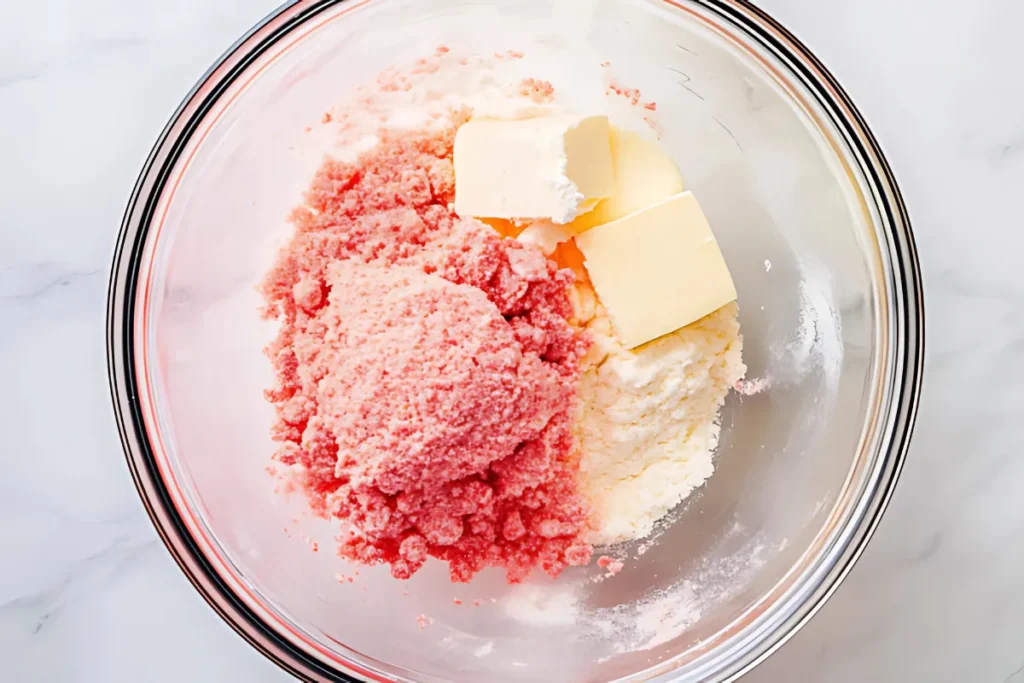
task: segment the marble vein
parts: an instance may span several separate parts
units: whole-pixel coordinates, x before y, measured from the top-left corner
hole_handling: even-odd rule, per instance
[[[26,264],[4,268],[0,271],[0,299],[31,299],[42,296],[55,288],[71,286],[81,279],[105,275],[105,271],[100,269],[81,270],[62,268],[57,264],[47,263]]]

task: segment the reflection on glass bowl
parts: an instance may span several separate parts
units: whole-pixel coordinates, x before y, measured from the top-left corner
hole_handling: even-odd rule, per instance
[[[352,0],[297,2],[276,11],[234,46],[190,94],[160,138],[137,184],[122,227],[110,287],[108,347],[112,392],[125,449],[142,498],[170,550],[201,593],[234,628],[268,656],[299,677],[329,680],[724,680],[748,670],[805,622],[848,572],[878,522],[901,468],[915,415],[923,360],[923,308],[917,261],[908,219],[892,174],[868,129],[841,88],[806,49],[761,11],[735,0],[601,0],[597,2]],[[386,568],[360,569],[358,582],[339,582],[335,576],[354,572],[331,552],[331,525],[303,516],[302,498],[276,495],[267,473],[271,411],[261,393],[273,381],[261,347],[272,332],[259,318],[256,284],[289,228],[284,220],[323,155],[303,129],[354,87],[391,65],[412,60],[440,44],[466,52],[523,50],[525,65],[559,85],[608,60],[622,79],[656,98],[662,138],[712,222],[738,287],[747,374],[770,387],[757,395],[733,395],[725,409],[715,475],[643,543],[628,547],[629,570],[602,582],[596,566],[510,588],[499,572],[486,572],[467,585],[450,584],[444,566],[430,564],[408,582],[393,581]],[[430,628],[417,624],[419,614],[430,614]]]

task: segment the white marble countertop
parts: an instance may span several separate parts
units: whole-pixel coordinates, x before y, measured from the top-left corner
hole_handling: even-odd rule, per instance
[[[111,251],[125,202],[144,157],[174,105],[222,50],[274,5],[276,0],[95,0],[47,0],[36,3],[5,3],[0,20],[0,370],[5,386],[0,405],[7,445],[0,451],[0,655],[4,681],[282,681],[288,678],[235,635],[196,594],[157,539],[128,475],[109,405],[104,350],[105,295]],[[746,680],[756,683],[896,681],[1024,683],[1024,460],[1017,449],[1024,444],[1024,298],[1024,222],[1018,202],[1024,190],[1024,92],[1019,45],[1024,13],[1020,0],[818,0],[762,0],[762,4],[808,43],[852,94],[888,153],[909,203],[923,263],[928,319],[929,358],[919,422],[909,461],[891,507],[862,560],[817,618]]]

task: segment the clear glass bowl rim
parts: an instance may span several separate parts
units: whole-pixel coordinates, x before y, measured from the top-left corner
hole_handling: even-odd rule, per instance
[[[386,680],[377,672],[347,661],[348,671],[340,672],[277,631],[243,601],[210,563],[179,514],[157,466],[138,391],[135,319],[141,262],[159,198],[181,153],[204,118],[223,94],[261,54],[296,28],[334,5],[355,0],[295,0],[276,9],[230,47],[189,92],[162,132],[145,163],[127,205],[115,249],[108,292],[107,321],[108,373],[114,412],[126,458],[141,499],[158,532],[185,575],[216,612],[247,641],[283,669],[302,679],[334,681]],[[846,577],[874,532],[889,501],[904,464],[918,408],[924,364],[924,306],[919,262],[907,211],[893,173],[866,122],[835,78],[800,41],[762,10],[742,0],[696,0],[701,6],[742,27],[761,47],[783,62],[811,93],[857,155],[880,216],[891,270],[888,288],[895,355],[890,385],[879,389],[892,391],[888,413],[879,419],[884,432],[878,442],[883,450],[845,528],[835,533],[840,542],[826,545],[813,568],[799,577],[804,590],[791,594],[773,619],[745,636],[746,648],[730,648],[726,661],[717,662],[716,680],[735,680],[768,656],[805,625]]]

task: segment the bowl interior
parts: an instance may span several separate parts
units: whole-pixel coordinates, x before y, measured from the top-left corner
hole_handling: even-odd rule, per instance
[[[699,3],[640,0],[556,1],[362,0],[331,5],[258,55],[197,124],[160,198],[143,265],[149,285],[137,304],[136,323],[143,340],[136,361],[153,418],[148,429],[180,512],[190,519],[199,542],[241,596],[283,635],[343,671],[351,661],[390,677],[476,681],[591,680],[673,671],[673,675],[702,680],[765,613],[781,608],[827,550],[868,478],[872,455],[863,445],[878,402],[886,317],[885,264],[879,250],[874,217],[853,157],[792,73],[739,28]],[[335,527],[308,515],[301,496],[277,492],[269,474],[271,408],[262,397],[273,376],[261,349],[274,330],[259,318],[256,285],[290,230],[286,218],[334,138],[319,122],[323,113],[388,66],[413,62],[442,44],[459,54],[522,50],[521,69],[550,80],[578,111],[606,110],[608,74],[654,101],[662,140],[709,216],[738,286],[748,379],[763,379],[768,389],[750,396],[732,394],[725,409],[715,475],[656,531],[654,543],[616,549],[630,557],[622,574],[596,583],[596,567],[509,588],[499,572],[486,572],[469,585],[449,584],[444,566],[435,563],[407,582],[393,581],[385,568],[348,567],[333,553]],[[423,629],[416,621],[422,613],[433,621]]]

